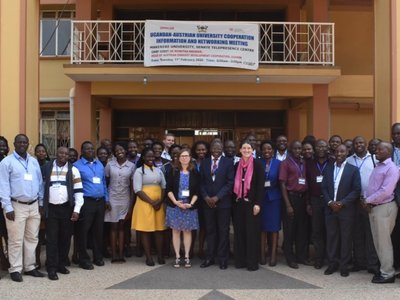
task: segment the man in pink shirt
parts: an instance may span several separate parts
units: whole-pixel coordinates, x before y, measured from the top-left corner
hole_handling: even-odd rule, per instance
[[[369,179],[369,183],[367,189],[364,194],[365,199],[364,204],[365,209],[369,212],[369,216],[374,243],[381,265],[380,270],[380,274],[373,276],[372,283],[393,283],[395,279],[395,271],[393,265],[393,247],[391,239],[391,233],[395,225],[398,208],[396,203],[394,193],[399,177],[399,169],[391,159],[393,148],[391,144],[382,141],[377,147],[376,156],[378,162]]]

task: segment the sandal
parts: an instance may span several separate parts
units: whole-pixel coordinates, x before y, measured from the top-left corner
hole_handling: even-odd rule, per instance
[[[181,262],[180,261],[180,257],[178,257],[178,259],[177,257],[173,266],[175,268],[180,268]]]
[[[186,256],[185,261],[184,267],[186,268],[190,268],[192,266],[190,260],[191,259],[187,257]]]

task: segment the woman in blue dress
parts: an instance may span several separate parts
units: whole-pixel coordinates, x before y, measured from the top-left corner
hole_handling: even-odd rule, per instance
[[[191,156],[189,150],[183,148],[179,154],[178,168],[174,168],[167,180],[167,192],[168,198],[166,216],[166,225],[172,229],[172,235],[173,245],[176,257],[174,267],[179,268],[181,265],[180,251],[181,233],[183,233],[183,235],[185,258],[183,263],[186,268],[192,267],[191,266],[189,255],[192,239],[192,230],[197,230],[199,226],[197,210],[195,205],[198,199],[198,194],[199,178],[198,173],[191,162]]]
[[[278,239],[278,234],[281,228],[281,201],[282,197],[279,182],[279,170],[281,161],[274,158],[275,148],[272,141],[263,141],[260,146],[260,148],[262,155],[262,160],[265,172],[264,190],[265,192],[264,198],[261,207],[261,227],[261,249],[260,264],[265,265],[266,263],[266,253],[265,251],[267,243],[271,254],[269,264],[271,266],[275,266],[277,261],[276,255]]]

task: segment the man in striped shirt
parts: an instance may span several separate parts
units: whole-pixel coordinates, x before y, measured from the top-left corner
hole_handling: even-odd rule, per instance
[[[47,242],[46,246],[48,279],[53,280],[58,280],[57,272],[68,275],[69,271],[66,267],[70,246],[73,224],[72,222],[76,222],[79,218],[79,213],[84,202],[83,197],[83,191],[80,173],[77,168],[68,162],[68,149],[65,147],[58,147],[56,159],[47,163],[42,168],[44,187],[44,198],[43,205],[46,223],[46,230]]]

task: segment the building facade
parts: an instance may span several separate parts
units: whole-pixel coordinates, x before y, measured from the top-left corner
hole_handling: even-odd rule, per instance
[[[286,134],[291,139],[300,139],[310,133],[322,139],[336,133],[347,139],[359,135],[389,139],[390,125],[399,119],[400,111],[397,106],[399,58],[398,48],[399,6],[395,0],[265,0],[233,1],[87,0],[7,0],[1,2],[0,55],[0,134],[10,138],[19,132],[26,132],[34,143],[41,141],[48,145],[52,153],[59,144],[79,147],[82,141],[109,138],[115,140],[142,139],[148,136],[159,138],[167,131],[175,133],[179,143],[191,144],[197,139],[209,139],[216,135],[237,141],[251,131],[260,140]],[[228,68],[196,67],[143,67],[143,23],[145,19],[205,21],[246,21],[260,24],[260,67],[254,71]],[[329,36],[335,37],[329,42]]]

